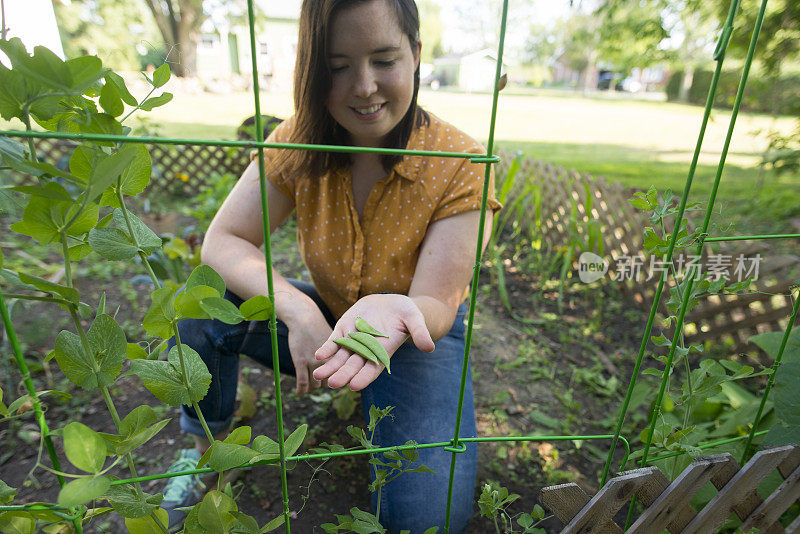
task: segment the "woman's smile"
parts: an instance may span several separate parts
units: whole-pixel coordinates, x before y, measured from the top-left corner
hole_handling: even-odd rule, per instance
[[[385,0],[374,0],[366,3],[358,3],[340,10],[334,17],[332,24],[329,61],[331,76],[331,86],[326,103],[327,109],[336,122],[348,132],[351,143],[357,146],[379,147],[384,145],[387,136],[400,122],[407,113],[413,99],[415,74],[419,61],[419,42],[411,43],[399,24],[395,10]]]

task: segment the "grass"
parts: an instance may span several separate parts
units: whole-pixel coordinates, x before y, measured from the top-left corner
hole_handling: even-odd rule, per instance
[[[615,93],[597,93],[586,98],[579,93],[541,90],[528,94],[500,94],[495,134],[496,148],[519,149],[534,158],[601,176],[629,187],[671,189],[679,194],[683,191],[704,111],[700,107],[629,98]],[[740,112],[715,207],[735,228],[726,228],[725,233],[775,232],[788,233],[797,231],[790,219],[800,217],[800,205],[792,198],[800,188],[800,174],[777,176],[770,172],[760,172],[757,164],[767,143],[765,132],[774,129],[789,133],[796,119]],[[178,95],[167,105],[142,115],[157,126],[156,133],[162,136],[184,138],[232,139],[240,122],[254,112],[253,95],[245,92],[220,95],[207,93]],[[478,139],[486,141],[490,124],[491,95],[422,90],[418,99],[424,107]],[[707,129],[690,200],[705,202],[708,198],[727,131],[730,111],[715,110]],[[291,115],[293,108],[290,92],[264,93],[260,95],[262,113],[283,117]]]

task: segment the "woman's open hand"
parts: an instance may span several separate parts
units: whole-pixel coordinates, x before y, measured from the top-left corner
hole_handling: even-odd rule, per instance
[[[388,336],[375,338],[383,345],[390,357],[406,340],[410,335],[415,345],[424,352],[432,352],[435,347],[421,312],[415,303],[408,296],[396,294],[373,294],[361,298],[339,319],[327,341],[315,352],[316,360],[328,360],[313,372],[313,378],[320,380],[327,379],[330,387],[338,388],[350,384],[351,390],[356,391],[363,389],[376,379],[383,370],[384,366],[367,360],[361,356],[336,344],[333,340],[357,331],[355,324],[357,317],[361,317],[375,328]]]

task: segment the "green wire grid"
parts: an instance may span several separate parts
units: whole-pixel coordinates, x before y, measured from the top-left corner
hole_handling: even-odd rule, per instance
[[[621,431],[639,373],[659,302],[667,277],[666,271],[662,272],[630,381],[614,434],[600,435],[541,435],[462,438],[459,433],[477,298],[477,289],[491,165],[499,161],[499,157],[493,154],[495,125],[509,0],[503,2],[487,151],[485,155],[443,152],[264,142],[260,108],[253,0],[248,0],[248,17],[252,63],[256,142],[121,136],[96,134],[64,134],[41,132],[0,131],[0,135],[28,138],[47,138],[155,144],[250,147],[259,150],[258,163],[269,299],[274,302],[274,296],[264,154],[264,148],[275,148],[353,153],[370,153],[415,156],[431,156],[468,159],[472,162],[485,164],[485,171],[478,240],[473,271],[459,398],[454,436],[451,441],[317,454],[309,454],[286,457],[285,452],[281,388],[278,374],[275,375],[276,409],[279,438],[279,458],[254,465],[280,465],[285,533],[290,534],[290,520],[286,463],[290,461],[307,460],[420,448],[441,448],[452,453],[446,515],[445,534],[449,531],[450,510],[454,472],[458,454],[465,451],[464,443],[544,440],[557,441],[610,440],[611,446],[604,467],[601,484],[606,482],[617,446],[621,440],[625,450],[620,470],[626,465],[630,450],[629,444]],[[747,78],[753,58],[766,7],[767,0],[762,1],[735,102],[728,131],[707,209],[697,250],[699,256],[705,242],[744,240],[800,238],[800,234],[793,234],[710,237],[706,234]],[[742,0],[733,0],[714,54],[717,63],[706,104],[701,128],[678,212],[678,221],[683,217],[728,44],[734,27],[733,22]],[[0,311],[27,389],[32,398],[36,418],[53,465],[59,471],[58,462],[40,404],[9,318],[2,293],[0,296]],[[690,280],[682,302],[660,389],[650,423],[650,430],[640,465],[684,454],[680,451],[647,459],[655,425],[668,380],[672,361],[687,309],[693,280]],[[701,450],[740,440],[747,440],[741,463],[745,460],[754,438],[767,433],[756,431],[800,306],[800,294],[798,294],[775,362],[749,435],[700,445]],[[114,485],[140,482],[190,474],[213,472],[209,467],[178,472],[136,477],[114,481]],[[0,506],[0,512],[14,510],[67,510],[59,505],[36,504]],[[278,365],[276,315],[273,307],[269,323],[272,346],[273,367]],[[71,520],[77,532],[82,532],[80,521],[82,510],[68,509],[69,514],[60,514],[65,520]],[[671,261],[679,229],[676,224],[665,260]],[[59,475],[59,482],[63,487],[64,479]]]

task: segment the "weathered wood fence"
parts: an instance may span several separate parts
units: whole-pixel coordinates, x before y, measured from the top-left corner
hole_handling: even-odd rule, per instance
[[[638,190],[624,188],[620,183],[608,183],[605,179],[523,157],[517,176],[518,182],[532,181],[539,186],[541,208],[539,226],[541,240],[555,249],[573,241],[587,242],[588,221],[593,220],[600,226],[603,242],[603,255],[609,265],[608,275],[638,308],[650,310],[661,270],[667,267],[659,259],[644,255],[643,236],[645,226],[652,226],[646,214],[634,208],[627,200]],[[686,251],[673,257],[673,267],[688,266],[693,260],[705,274],[711,269],[728,276],[730,280],[745,279],[748,273],[757,275],[750,288],[739,295],[708,295],[686,318],[687,343],[696,343],[708,340],[727,341],[735,352],[756,350],[747,340],[753,334],[785,329],[789,319],[792,303],[789,294],[792,286],[800,283],[800,260],[797,256],[772,254],[763,242],[707,243],[701,258],[691,258]],[[498,176],[506,171],[514,156],[504,153],[498,168]],[[658,308],[662,317],[667,315],[666,303],[669,299],[669,288],[665,288]],[[515,190],[518,194],[524,188],[515,184]],[[580,268],[576,257],[574,269]]]
[[[696,459],[671,483],[657,467],[648,467],[624,472],[611,479],[591,498],[575,483],[547,487],[541,490],[541,502],[565,525],[560,534],[595,533],[622,533],[623,529],[613,519],[616,513],[635,496],[645,508],[624,532],[628,534],[658,534],[666,530],[673,534],[705,534],[715,532],[727,517],[734,513],[742,520],[741,532],[750,532],[754,529],[763,534],[792,533],[800,532],[800,516],[784,529],[779,520],[782,514],[800,498],[800,447],[792,444],[757,452],[742,469],[729,453]],[[693,509],[689,501],[710,481],[719,492],[700,510]],[[784,482],[768,496],[763,499],[757,490],[764,479],[777,469]]]

